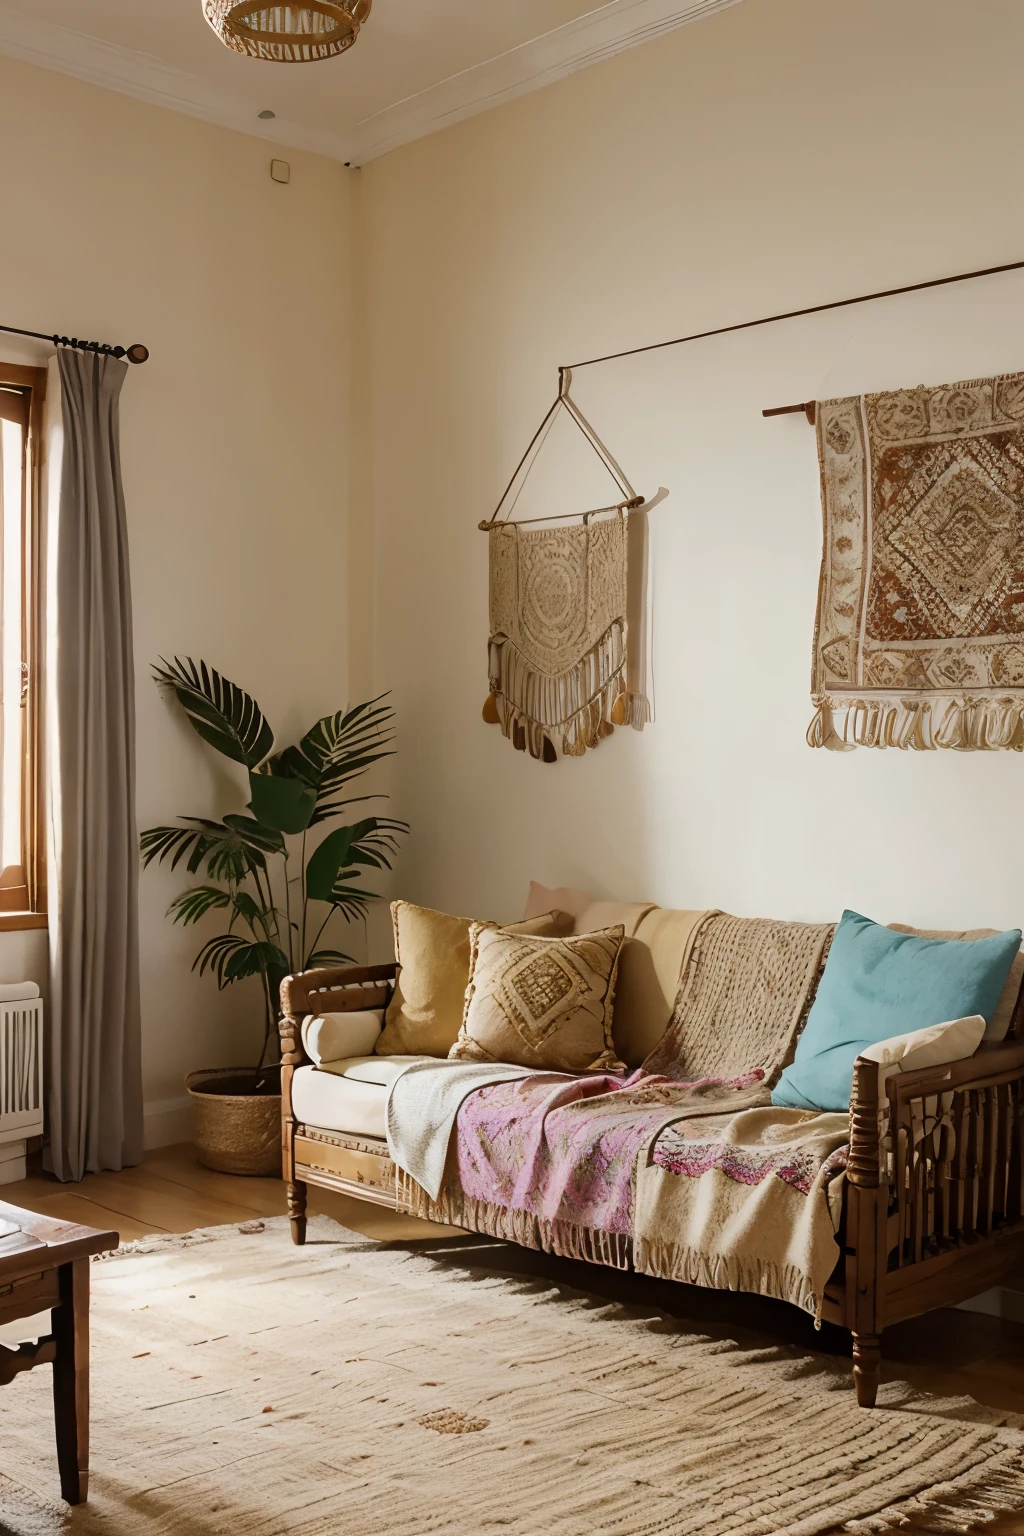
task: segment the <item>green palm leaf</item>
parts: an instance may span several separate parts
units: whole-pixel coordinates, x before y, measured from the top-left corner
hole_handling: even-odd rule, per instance
[[[203,885],[186,891],[176,898],[169,907],[167,915],[171,916],[174,922],[188,926],[196,923],[211,910],[226,908],[231,905],[231,895],[217,886]]]
[[[256,701],[243,690],[202,661],[198,663],[187,657],[169,662],[163,658],[153,672],[158,684],[176,695],[193,727],[200,736],[222,754],[250,769],[256,768],[272,751],[274,740],[273,732]]]
[[[383,758],[392,755],[394,712],[390,706],[382,703],[385,694],[349,710],[324,717],[315,724],[296,746],[289,747],[270,761],[271,772],[278,776],[298,779],[316,792],[317,799],[310,825],[336,815],[350,801],[340,794],[345,786]]]
[[[153,828],[141,833],[140,844],[145,867],[154,861],[163,862],[170,858],[172,870],[188,855],[186,868],[195,875],[205,862],[208,878],[240,884],[249,873],[266,868],[265,847],[277,852],[280,835],[261,829],[254,834],[249,828],[260,826],[244,817],[230,818],[217,822],[203,818],[182,818],[186,826]],[[242,823],[241,829],[227,824],[232,820]],[[276,837],[278,842],[267,842]]]
[[[289,960],[278,947],[270,943],[248,941],[235,934],[223,934],[213,938],[204,945],[191,968],[203,975],[208,969],[215,975],[219,988],[223,989],[237,981],[266,972],[279,981],[288,971]]]

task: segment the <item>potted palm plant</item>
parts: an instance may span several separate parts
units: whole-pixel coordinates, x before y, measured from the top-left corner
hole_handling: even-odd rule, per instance
[[[228,926],[201,946],[192,969],[212,974],[221,990],[246,978],[259,978],[263,996],[262,1048],[251,1067],[194,1071],[185,1079],[195,1107],[197,1153],[202,1164],[220,1171],[249,1174],[280,1173],[280,1073],[277,1045],[280,982],[293,971],[349,963],[353,957],[336,947],[332,929],[364,919],[375,894],[359,884],[366,869],[389,869],[406,823],[375,815],[341,823],[320,838],[324,823],[339,821],[352,805],[386,797],[348,794],[349,786],[392,751],[394,715],[382,696],[320,719],[297,743],[275,753],[274,733],[256,700],[204,662],[180,657],[153,668],[157,685],[176,698],[194,729],[207,744],[247,772],[248,802],[244,809],[221,818],[181,817],[177,825],[152,827],[140,836],[143,865],[168,862],[201,879],[177,896],[167,911],[175,923],[190,927],[211,912],[223,912]]]

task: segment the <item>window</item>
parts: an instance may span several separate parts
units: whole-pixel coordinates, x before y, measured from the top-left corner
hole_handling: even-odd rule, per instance
[[[42,414],[46,381],[46,370],[0,363],[0,929],[45,925],[45,875],[38,683],[40,640],[40,602],[39,520]]]

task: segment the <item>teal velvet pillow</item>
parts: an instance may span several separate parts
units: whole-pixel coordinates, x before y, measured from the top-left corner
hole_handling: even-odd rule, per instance
[[[786,1069],[771,1097],[774,1105],[841,1112],[849,1107],[855,1059],[866,1046],[921,1028],[977,1014],[990,1021],[1022,939],[1019,928],[975,941],[930,940],[898,933],[847,910],[837,928],[819,988],[791,1066]]]

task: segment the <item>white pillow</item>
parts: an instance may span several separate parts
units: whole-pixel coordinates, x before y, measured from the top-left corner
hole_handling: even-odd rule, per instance
[[[896,1074],[949,1063],[973,1056],[984,1036],[987,1024],[982,1016],[976,1015],[934,1025],[881,1041],[866,1047],[860,1057],[879,1063],[879,1094],[884,1095],[889,1078]]]
[[[311,1061],[318,1066],[322,1063],[372,1055],[378,1038],[383,1030],[383,1009],[308,1015],[301,1026],[302,1043]]]

